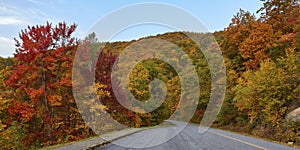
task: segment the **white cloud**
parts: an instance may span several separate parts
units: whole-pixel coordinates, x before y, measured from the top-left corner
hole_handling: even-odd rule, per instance
[[[0,7],[0,13],[3,15],[18,15],[19,14],[17,10],[19,10],[17,8],[13,6],[9,6],[5,4],[2,3]]]
[[[0,2],[0,12],[0,25],[21,25],[22,27],[25,25],[34,25],[44,23],[47,21],[54,20],[56,20],[57,19],[52,16],[47,14],[43,11],[38,8],[40,7],[29,7],[15,6],[9,5],[4,3],[4,4]],[[37,1],[33,0],[31,1],[34,5],[38,5],[33,2],[35,2]],[[40,6],[42,4],[41,2]]]
[[[18,32],[19,34],[20,30],[24,29],[28,26],[27,25],[31,26],[39,24],[45,24],[46,21],[48,21],[54,24],[55,24],[61,20],[60,17],[49,15],[45,8],[47,8],[52,7],[52,3],[54,2],[49,2],[34,0],[27,0],[27,1],[26,5],[14,5],[8,1],[9,2],[3,2],[0,0],[0,56],[5,57],[12,56],[15,51],[15,41],[10,37],[18,37]]]
[[[0,36],[0,56],[3,57],[13,56],[13,54],[15,51],[15,41],[12,39]]]
[[[0,40],[1,42],[14,43],[14,40],[9,38],[4,37],[0,37]]]
[[[18,25],[23,23],[22,20],[18,19],[15,17],[6,16],[4,17],[0,17],[0,25]]]

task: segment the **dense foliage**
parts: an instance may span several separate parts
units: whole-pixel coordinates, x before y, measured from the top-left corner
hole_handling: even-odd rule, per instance
[[[48,24],[33,26],[21,31],[20,40],[16,40],[16,52],[14,58],[0,58],[0,149],[18,149],[42,147],[81,139],[96,135],[91,129],[96,126],[104,132],[115,130],[113,125],[114,121],[133,127],[152,126],[159,124],[172,115],[178,106],[181,95],[181,88],[179,75],[172,66],[160,60],[154,59],[145,60],[136,64],[130,74],[129,90],[137,100],[146,101],[150,98],[150,82],[157,78],[165,83],[167,90],[165,101],[155,111],[144,113],[142,109],[138,113],[124,108],[116,99],[115,92],[124,95],[122,101],[127,101],[128,97],[123,93],[121,81],[114,79],[111,75],[113,65],[122,51],[135,41],[106,43],[97,41],[95,33],[91,34],[81,41],[72,36],[76,28],[74,24],[69,26],[65,23],[60,23],[55,26]],[[257,11],[261,15],[257,19],[247,11],[241,10],[233,18],[229,26],[222,31],[213,33],[221,48],[226,63],[227,79],[227,88],[225,100],[222,109],[215,122],[214,126],[252,134],[284,142],[292,141],[300,145],[300,134],[299,121],[288,119],[286,115],[300,106],[300,62],[300,15],[297,1],[289,0],[262,0],[264,6]],[[209,40],[208,33],[194,33],[175,32],[143,38],[137,41],[154,38],[168,41],[180,48],[189,56],[198,74],[200,86],[200,96],[197,108],[191,122],[200,123],[208,103],[211,91],[211,73],[208,67],[208,63],[200,49],[186,34],[192,35],[200,39],[208,50],[214,50],[215,45],[206,45]],[[88,91],[82,98],[85,108],[83,113],[91,113],[95,114],[84,119],[89,119],[89,127],[84,121],[77,107],[73,95],[72,86],[87,79],[81,78],[72,81],[72,70],[74,57],[77,49],[85,49],[80,56],[81,63],[79,73],[89,77],[94,70],[95,76],[95,88],[91,86],[79,85],[80,89]],[[103,111],[110,114],[115,120],[97,120]],[[121,87],[114,92],[111,83],[113,79]],[[91,95],[95,89],[101,104]],[[150,49],[152,45],[145,45],[141,49],[145,51]],[[170,47],[161,47],[169,50],[170,54],[175,53]],[[181,58],[173,57],[173,61],[179,62]],[[129,66],[117,66],[124,69]],[[187,111],[189,106],[184,107]]]
[[[299,129],[298,124],[296,120],[291,120],[286,115],[300,106],[300,77],[299,50],[300,21],[299,4],[297,1],[287,0],[282,1],[278,0],[263,0],[263,7],[257,11],[262,15],[257,19],[248,12],[241,10],[237,14],[232,20],[231,24],[223,31],[215,34],[218,38],[223,52],[227,59],[227,73],[228,81],[226,98],[223,107],[216,124],[233,130],[245,132],[267,138],[284,142],[291,141],[300,144]]]

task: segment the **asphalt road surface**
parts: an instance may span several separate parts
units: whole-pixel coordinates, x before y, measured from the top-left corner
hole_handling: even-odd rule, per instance
[[[181,122],[173,121],[171,122],[177,125],[175,126],[170,126],[145,130],[122,138],[115,141],[98,149],[105,150],[132,150],[136,149],[157,150],[294,150],[294,148],[266,141],[259,139],[249,137],[224,131],[215,129],[209,129],[203,133],[199,133],[198,130],[199,126],[191,124],[189,124],[178,134],[169,140],[159,145],[155,145],[155,141],[164,140],[173,133],[176,132],[177,127],[181,125]],[[150,147],[147,145],[153,145],[155,146]],[[126,145],[126,147],[123,146]]]

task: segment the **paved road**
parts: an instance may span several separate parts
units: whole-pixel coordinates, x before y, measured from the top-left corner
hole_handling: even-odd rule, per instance
[[[154,150],[268,150],[294,150],[294,148],[289,147],[265,141],[258,139],[248,137],[220,130],[214,129],[209,129],[205,132],[201,134],[198,131],[198,126],[192,124],[188,124],[188,126],[182,130],[179,134],[174,137],[166,142],[159,145],[154,146],[141,149]],[[142,144],[146,145],[154,145],[153,141],[162,140],[176,131],[177,127],[181,125],[181,123],[176,121],[171,121],[177,126],[172,126],[159,128],[155,128],[142,131],[125,137],[115,141],[117,144],[126,145],[128,147],[123,147],[112,143],[98,149],[105,150],[132,150],[138,148],[129,148],[132,147],[141,147]]]

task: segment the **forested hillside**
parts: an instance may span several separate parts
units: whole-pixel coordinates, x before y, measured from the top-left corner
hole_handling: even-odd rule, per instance
[[[96,126],[103,133],[117,129],[112,124],[116,121],[125,125],[133,127],[154,126],[169,118],[175,111],[181,96],[181,87],[179,75],[172,66],[161,60],[151,59],[138,63],[130,73],[129,89],[136,99],[144,102],[150,98],[150,82],[155,79],[160,79],[166,84],[167,92],[165,100],[155,111],[149,112],[142,110],[135,112],[124,108],[117,100],[111,84],[113,79],[111,75],[114,62],[118,60],[119,54],[132,43],[146,39],[161,39],[172,43],[185,52],[191,59],[199,78],[200,90],[200,96],[197,108],[190,122],[199,123],[202,118],[208,104],[211,92],[211,73],[204,55],[199,47],[189,38],[188,34],[196,36],[204,42],[210,33],[173,32],[142,38],[138,40],[119,42],[99,42],[93,32],[84,39],[78,39],[72,35],[78,25],[62,23],[55,25],[48,23],[44,25],[30,26],[20,32],[20,37],[16,39],[16,51],[13,58],[0,58],[0,149],[13,149],[36,148],[78,140],[96,135],[92,126]],[[225,98],[221,111],[214,123],[214,127],[227,129],[283,142],[293,142],[300,145],[300,120],[288,117],[289,113],[300,107],[300,15],[299,2],[291,0],[263,0],[263,7],[258,10],[259,17],[257,18],[249,12],[241,10],[233,17],[229,26],[222,31],[212,33],[220,46],[226,64],[227,86]],[[80,113],[73,95],[74,91],[71,87],[85,79],[83,78],[72,79],[73,60],[77,49],[83,49],[87,51],[79,56],[82,61],[80,73],[89,76],[89,72],[95,68],[95,85],[99,102],[92,96],[88,94],[82,97],[86,113],[92,113],[96,115],[85,118]],[[115,120],[104,120],[98,119],[103,111],[110,114]],[[93,89],[84,85],[77,85],[82,90],[92,93]],[[207,45],[207,50],[213,50],[217,45]],[[140,48],[146,51],[152,47],[150,45]],[[124,94],[122,101],[127,101],[128,97]],[[120,88],[117,92],[122,95],[124,91]],[[89,61],[99,55],[97,61]],[[89,119],[90,127],[84,122]],[[129,67],[125,65],[117,67],[124,68]],[[172,60],[179,62],[179,57]],[[174,53],[172,48],[169,53]],[[190,109],[187,105],[184,109]]]

